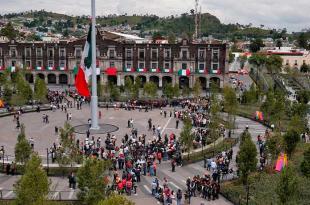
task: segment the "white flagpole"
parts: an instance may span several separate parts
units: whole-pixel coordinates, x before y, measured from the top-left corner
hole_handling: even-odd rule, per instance
[[[98,120],[98,106],[97,87],[97,81],[96,62],[96,27],[95,29],[96,24],[95,5],[95,0],[91,0],[91,4],[92,24],[91,42],[92,50],[92,87],[91,106],[91,129],[97,130],[99,129]]]

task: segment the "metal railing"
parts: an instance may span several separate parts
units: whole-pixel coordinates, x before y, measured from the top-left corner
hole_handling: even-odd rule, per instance
[[[78,200],[77,197],[78,189],[73,190],[73,189],[69,191],[49,191],[47,198],[48,200],[59,201],[74,201]],[[14,190],[0,188],[0,200],[12,200],[16,198],[16,194],[15,194]]]

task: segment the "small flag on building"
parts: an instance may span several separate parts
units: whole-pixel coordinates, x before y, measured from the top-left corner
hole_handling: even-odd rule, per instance
[[[211,73],[214,74],[219,74],[217,75],[221,74],[221,73],[220,69],[216,69],[218,70],[211,70]]]
[[[190,70],[188,69],[181,69],[178,71],[178,75],[181,76],[189,76],[190,74]]]
[[[134,72],[136,70],[133,68],[125,68],[125,71],[128,72]]]
[[[159,73],[160,71],[160,69],[158,68],[151,68],[151,72],[155,73]]]
[[[44,70],[44,67],[42,66],[36,66],[35,70],[40,71]]]
[[[65,71],[66,69],[66,67],[58,67],[58,70],[61,71]]]
[[[145,68],[138,68],[137,71],[140,72],[146,72],[148,70]]]
[[[166,68],[162,70],[164,71],[162,72],[167,73],[172,73],[172,69],[167,68],[169,69]]]
[[[47,70],[51,71],[56,70],[54,66],[51,66],[47,67]]]

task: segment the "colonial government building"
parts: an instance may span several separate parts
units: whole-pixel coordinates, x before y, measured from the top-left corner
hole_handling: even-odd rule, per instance
[[[119,86],[124,84],[125,78],[129,77],[133,80],[137,78],[141,78],[142,83],[152,81],[161,87],[166,83],[179,84],[182,89],[185,86],[192,88],[196,80],[200,80],[202,87],[205,89],[209,87],[211,82],[215,82],[218,86],[223,87],[223,76],[228,66],[228,52],[227,45],[223,43],[200,42],[198,43],[183,40],[175,44],[171,44],[160,42],[151,43],[141,38],[129,35],[112,32],[97,32],[97,77],[100,83],[113,83]],[[36,76],[43,78],[47,84],[59,84],[74,85],[75,77],[75,68],[80,65],[84,45],[86,37],[81,39],[52,42],[26,42],[13,40],[5,42],[0,42],[0,73],[7,69],[15,70],[20,69],[26,69],[25,77],[28,82],[33,83]]]

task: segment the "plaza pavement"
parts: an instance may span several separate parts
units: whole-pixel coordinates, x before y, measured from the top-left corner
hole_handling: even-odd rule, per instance
[[[131,111],[108,109],[110,110],[101,109],[103,114],[102,122],[114,124],[120,127],[120,131],[114,132],[119,139],[126,133],[130,133],[127,127],[127,120],[132,117],[134,120],[134,124],[138,129],[139,133],[147,133],[149,137],[153,136],[148,132],[146,127],[148,118],[152,118],[155,125],[159,125],[164,128],[163,133],[169,134],[174,131],[178,136],[181,129],[175,131],[175,119],[167,117],[160,116],[158,109],[148,112]],[[35,149],[44,157],[46,147],[49,147],[58,138],[54,133],[54,126],[62,126],[65,121],[66,117],[65,113],[58,110],[55,112],[46,112],[50,117],[50,124],[44,126],[42,122],[42,116],[44,112],[39,113],[32,113],[26,114],[21,117],[21,122],[25,124],[27,137],[32,136],[35,140]],[[184,191],[186,187],[185,182],[186,179],[195,175],[202,175],[207,172],[203,167],[203,162],[199,162],[185,166],[176,168],[176,172],[171,172],[170,162],[164,162],[158,166],[157,175],[161,185],[164,177],[168,178],[169,186],[175,191],[180,188]],[[12,117],[0,118],[0,142],[5,145],[7,152],[13,154],[14,146],[16,141],[16,137],[18,133],[15,129],[15,123],[12,122]],[[55,177],[50,177],[52,184],[49,199],[59,199],[60,196],[62,199],[71,200],[76,199],[76,191],[68,189],[68,182],[67,178]],[[129,197],[138,205],[150,204],[158,204],[157,200],[151,196],[151,184],[152,178],[148,176],[142,176],[141,181],[138,185],[137,194]],[[237,117],[236,122],[237,128],[234,133],[233,137],[238,137],[248,124],[254,143],[258,134],[263,134],[266,128],[262,125],[251,120],[241,117]],[[8,199],[14,197],[13,189],[13,185],[20,176],[12,176],[0,175],[0,186],[3,190],[2,196]],[[73,119],[70,123],[74,125],[86,123],[89,110],[88,106],[84,106],[82,111],[78,111],[74,108],[68,111],[73,113]],[[191,204],[200,205],[201,203],[213,205],[229,205],[233,204],[221,196],[219,200],[209,201],[204,200],[199,197],[193,197]],[[235,146],[233,149],[234,152],[231,167],[236,170],[235,158],[240,146]],[[79,138],[84,139],[85,136],[79,135]],[[172,204],[177,204],[174,200]],[[102,136],[104,140],[105,135]]]

